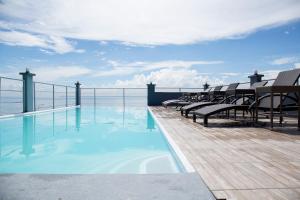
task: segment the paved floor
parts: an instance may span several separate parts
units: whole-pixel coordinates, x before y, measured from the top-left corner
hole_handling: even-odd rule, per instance
[[[295,125],[297,122],[293,120],[281,127],[276,127],[276,131],[272,131],[267,128],[255,127],[251,127],[245,122],[223,119],[209,119],[209,127],[204,127],[200,119],[194,124],[191,118],[182,117],[179,112],[175,111],[173,108],[151,107],[151,109],[160,123],[179,147],[213,193],[218,198],[245,200],[264,199],[293,200],[300,199],[300,136]],[[286,125],[294,123],[293,128]]]
[[[142,175],[101,175],[97,174],[85,175],[38,175],[22,174],[0,175],[0,199],[3,200],[99,200],[184,200],[213,200],[215,199],[197,173],[183,173],[181,174]]]

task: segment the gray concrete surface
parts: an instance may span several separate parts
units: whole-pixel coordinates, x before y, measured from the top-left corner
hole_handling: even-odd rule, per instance
[[[16,174],[0,175],[0,200],[99,200],[167,200],[215,200],[213,196],[197,173],[183,173],[181,174],[161,174],[151,175],[123,174],[125,175],[117,174],[108,175],[106,174],[76,175],[45,175],[23,174]]]

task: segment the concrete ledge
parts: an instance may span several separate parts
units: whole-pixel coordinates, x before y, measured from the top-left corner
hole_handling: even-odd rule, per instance
[[[62,200],[94,200],[98,199],[105,200],[151,200],[155,199],[168,200],[215,200],[213,196],[197,173],[184,173],[180,174],[158,174],[154,175],[124,174],[114,174],[110,175],[104,174],[68,175],[44,175],[22,174],[16,174],[0,175],[0,199],[3,200]]]
[[[36,114],[44,113],[49,112],[53,112],[62,110],[66,110],[76,108],[81,106],[79,105],[80,106],[75,106],[61,107],[53,109],[40,110],[31,112],[21,113],[12,114],[4,115],[0,116],[0,119],[7,118],[17,117],[22,116],[26,116]]]

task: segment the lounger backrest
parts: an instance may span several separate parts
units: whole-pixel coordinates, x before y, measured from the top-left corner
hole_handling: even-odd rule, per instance
[[[249,98],[250,97],[244,97],[244,99],[241,97],[237,99],[232,102],[232,104],[241,105],[247,105],[251,104],[254,100]]]
[[[208,88],[203,90],[205,92],[209,92],[213,89],[212,88]]]
[[[271,98],[269,97],[262,99],[259,104],[259,107],[264,108],[270,108],[270,104]],[[290,98],[288,98],[285,96],[283,96],[282,101],[283,106],[292,105],[296,104],[296,101]],[[274,96],[273,99],[273,108],[279,108],[280,104],[280,96]],[[289,97],[290,95],[293,99],[293,95],[288,94]]]
[[[295,69],[291,70],[285,71],[279,73],[276,79],[273,84],[275,86],[292,86],[296,84],[300,75],[300,69]],[[283,103],[284,105],[288,105],[294,103],[294,101],[289,98],[283,98]],[[293,98],[297,98],[297,95],[294,93],[289,93],[286,95],[293,97]]]
[[[295,69],[293,70],[283,71],[279,73],[276,79],[273,84],[273,86],[294,86],[297,81],[300,75],[300,69]]]
[[[221,90],[223,86],[216,86],[213,91],[220,91]]]
[[[227,87],[226,91],[234,90],[238,87],[239,83],[233,83],[231,84]]]
[[[268,82],[269,81],[260,81],[262,82],[257,82],[251,85],[250,89],[256,89],[257,87],[261,87],[265,86]]]
[[[295,69],[293,70],[283,71],[279,73],[276,79],[273,84],[273,86],[293,86],[297,82],[300,75],[300,69]],[[266,98],[260,101],[260,107],[262,107],[269,108],[271,99],[270,98]],[[282,104],[285,105],[289,105],[295,103],[295,101],[289,98],[285,98],[285,95],[282,100]],[[280,97],[276,96],[275,96],[273,100],[273,105],[274,108],[278,108],[280,105]],[[289,93],[286,95],[293,97],[293,98],[297,98],[297,96],[293,93]]]

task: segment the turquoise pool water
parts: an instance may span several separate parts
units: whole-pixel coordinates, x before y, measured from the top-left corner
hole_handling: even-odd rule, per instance
[[[74,108],[52,112],[48,112],[31,115],[0,119],[0,173],[35,173],[78,174],[105,173],[175,173],[182,172],[183,168],[173,152],[160,129],[156,126],[155,122],[146,107],[128,107],[124,108],[120,107],[83,107],[81,108]]]

